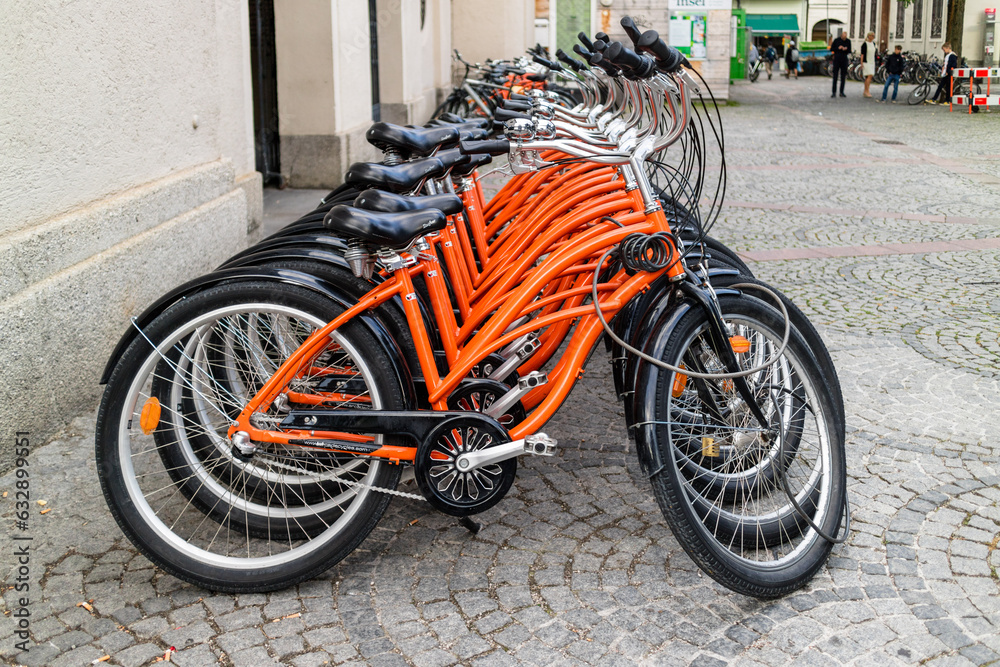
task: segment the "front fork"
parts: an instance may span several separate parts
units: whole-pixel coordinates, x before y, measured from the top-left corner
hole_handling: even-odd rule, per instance
[[[715,292],[707,282],[702,283],[690,269],[687,276],[692,279],[679,281],[678,285],[682,292],[701,306],[708,318],[709,338],[713,350],[719,357],[728,373],[737,373],[741,371],[736,355],[733,351],[729,333]],[[750,388],[745,375],[732,378],[734,387],[764,431],[769,429],[769,420],[765,417]],[[717,418],[721,418],[721,411],[710,391],[699,391],[700,397],[705,400],[709,409]]]

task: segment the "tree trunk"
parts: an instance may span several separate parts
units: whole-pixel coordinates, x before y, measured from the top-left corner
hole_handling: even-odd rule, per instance
[[[878,39],[879,49],[887,53],[890,51],[888,42],[889,38],[890,4],[890,0],[882,0],[881,5],[881,11],[879,35]]]
[[[958,56],[960,63],[962,55],[962,43],[964,28],[965,0],[948,0],[947,10],[947,22],[946,41],[950,42],[953,50]]]

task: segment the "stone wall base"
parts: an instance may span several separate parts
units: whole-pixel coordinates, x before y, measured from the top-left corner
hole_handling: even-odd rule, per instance
[[[260,176],[252,174],[237,180],[230,162],[220,161],[190,169],[99,202],[0,240],[0,406],[0,471],[13,465],[13,434],[17,431],[30,431],[32,443],[41,444],[64,428],[80,412],[94,409],[103,390],[98,381],[112,350],[135,316],[168,290],[210,270],[246,246],[260,225],[261,197]]]
[[[344,175],[352,163],[362,161],[372,161],[381,159],[380,153],[366,141],[365,134],[371,123],[367,124],[346,132],[332,135],[282,135],[280,140],[281,162],[281,170],[291,188],[335,188],[343,183]]]

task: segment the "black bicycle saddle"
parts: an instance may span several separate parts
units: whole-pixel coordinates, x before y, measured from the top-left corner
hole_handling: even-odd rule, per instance
[[[369,188],[383,189],[399,193],[413,191],[424,179],[442,177],[447,170],[444,164],[435,157],[431,157],[390,166],[379,163],[369,163],[361,162],[352,164],[345,175],[345,182],[355,186],[361,190]]]
[[[460,137],[460,130],[454,126],[422,128],[413,128],[382,122],[377,122],[370,127],[366,134],[367,141],[381,150],[394,149],[407,154],[427,156],[440,148],[447,148],[457,145]]]
[[[391,212],[401,212],[432,209],[437,209],[449,215],[460,213],[463,209],[463,202],[458,196],[451,194],[442,194],[427,196],[404,196],[377,190],[368,190],[359,194],[352,204],[355,207],[372,211]]]
[[[445,213],[437,209],[427,209],[396,213],[374,212],[343,205],[339,205],[332,208],[324,218],[324,225],[334,233],[347,237],[356,238],[376,246],[394,249],[402,249],[408,246],[419,236],[443,229],[446,225]]]

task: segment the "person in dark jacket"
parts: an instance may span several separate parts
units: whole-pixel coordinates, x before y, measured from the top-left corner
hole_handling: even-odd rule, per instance
[[[768,43],[764,55],[764,60],[767,73],[768,79],[772,79],[773,67],[774,64],[777,60],[777,53],[773,45],[769,44]]]
[[[845,98],[844,88],[847,72],[848,62],[852,48],[846,32],[842,32],[840,36],[832,42],[831,48],[833,55],[833,70],[832,75],[833,81],[833,85],[831,97],[836,97],[837,93],[837,86],[838,74],[840,77],[840,96]]]
[[[902,47],[896,44],[894,53],[888,56],[885,63],[886,71],[886,78],[881,99],[879,102],[883,103],[886,101],[887,93],[891,83],[893,86],[892,103],[896,103],[897,93],[901,75],[905,67],[905,60],[901,54]]]
[[[797,72],[799,55],[796,43],[791,40],[785,52],[785,60],[787,69],[786,76],[789,78],[793,78],[797,79]]]
[[[935,104],[942,102],[942,96],[949,96],[951,89],[952,72],[957,66],[958,62],[957,55],[952,51],[951,42],[945,42],[942,46],[944,53],[944,61],[938,87],[933,96],[928,102]]]

